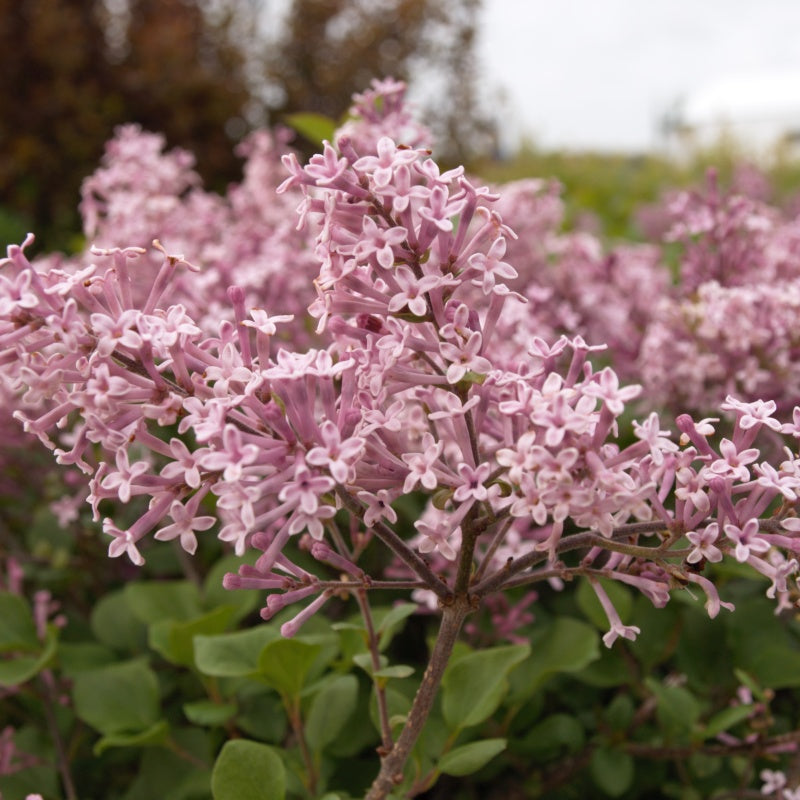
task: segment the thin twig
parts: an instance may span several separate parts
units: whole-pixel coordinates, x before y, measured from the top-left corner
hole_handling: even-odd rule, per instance
[[[362,587],[354,593],[360,608],[367,632],[367,644],[371,657],[373,674],[381,669],[378,637],[375,631],[373,620],[366,592]],[[373,675],[373,683],[375,691],[381,731],[381,753],[385,755],[391,751],[393,743],[385,689],[381,684],[380,680]]]
[[[511,560],[502,567],[482,580],[472,589],[473,593],[481,597],[504,588],[508,585],[508,581],[526,570],[548,559],[550,551],[534,549],[515,560]],[[669,531],[669,526],[662,521],[635,523],[620,526],[613,531],[610,537],[603,537],[604,542],[645,534],[652,534]],[[573,550],[592,546],[597,534],[593,531],[585,531],[564,537],[558,543],[555,548],[556,554],[562,554]]]
[[[297,698],[286,698],[285,706],[291,727],[296,738],[307,773],[307,782],[306,786],[311,795],[315,796],[316,792],[318,777],[316,768],[305,738],[299,704],[299,697]]]
[[[76,791],[74,781],[71,774],[69,761],[64,744],[53,709],[53,705],[57,702],[53,683],[55,678],[49,669],[43,671],[38,677],[39,683],[43,690],[42,697],[42,704],[47,727],[55,747],[57,767],[60,775],[67,800],[78,800],[78,795]]]
[[[357,589],[370,590],[394,590],[425,589],[429,588],[428,582],[420,580],[373,580],[367,577],[361,582],[353,580],[321,580],[315,581],[315,585],[321,590],[328,589],[334,592],[343,591],[352,592]],[[299,584],[291,588],[301,588]]]
[[[384,800],[397,785],[402,782],[404,768],[412,749],[422,730],[432,707],[442,678],[463,623],[472,609],[467,597],[456,597],[452,603],[444,608],[439,632],[426,670],[409,712],[405,726],[390,753],[383,759],[380,771],[364,800]]]
[[[446,583],[433,572],[426,562],[393,531],[387,525],[380,521],[376,521],[370,528],[379,539],[425,583],[427,588],[431,589],[441,600],[446,600],[451,594],[450,590]],[[363,518],[365,510],[361,503],[354,498],[341,486],[337,486],[336,491],[345,507],[358,518]]]
[[[473,581],[477,583],[481,580],[493,557],[496,551],[502,542],[513,522],[513,518],[508,518],[499,526],[483,556],[482,561],[473,577]]]

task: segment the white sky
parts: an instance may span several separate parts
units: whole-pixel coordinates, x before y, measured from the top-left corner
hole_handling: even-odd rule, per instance
[[[485,0],[479,50],[490,93],[512,130],[527,132],[535,144],[550,148],[646,149],[659,145],[658,120],[675,102],[732,76],[800,71],[800,0]]]

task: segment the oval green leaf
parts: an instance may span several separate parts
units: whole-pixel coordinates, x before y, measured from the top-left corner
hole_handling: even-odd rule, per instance
[[[320,645],[308,643],[293,639],[277,639],[263,648],[258,661],[258,671],[260,676],[271,686],[279,692],[290,697],[297,697],[305,684],[306,677],[321,648]]]
[[[135,660],[111,665],[94,670],[82,672],[75,677],[72,694],[74,706],[78,717],[105,735],[142,732],[154,725],[159,717],[159,689],[156,675],[143,660]]]
[[[464,776],[475,772],[483,767],[493,758],[506,748],[507,740],[503,738],[493,738],[469,743],[456,748],[443,756],[438,763],[439,772],[454,776]]]
[[[257,672],[260,654],[266,645],[278,639],[280,634],[276,628],[263,624],[250,629],[211,636],[199,635],[194,638],[194,656],[197,667],[204,674],[216,677],[243,677]]]
[[[312,751],[319,752],[326,746],[335,741],[355,710],[358,700],[358,681],[354,675],[343,675],[334,678],[317,693],[312,701],[305,723],[306,740]]]
[[[634,762],[632,757],[628,754],[619,750],[601,747],[593,752],[590,763],[590,771],[595,784],[606,794],[612,797],[618,797],[625,793],[633,783],[634,773]]]
[[[211,781],[213,800],[284,800],[286,780],[285,769],[282,761],[273,748],[257,742],[241,739],[226,742],[223,747],[213,769]]]
[[[447,668],[442,680],[443,694],[442,708],[445,721],[451,730],[459,730],[465,727],[476,725],[488,718],[497,708],[507,690],[507,674],[530,655],[530,647],[526,645],[508,645],[469,653]]]

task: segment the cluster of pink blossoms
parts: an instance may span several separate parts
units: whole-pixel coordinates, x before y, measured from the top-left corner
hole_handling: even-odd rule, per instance
[[[763,177],[750,173],[738,175],[731,193],[722,193],[712,172],[704,190],[671,194],[655,211],[659,219],[647,226],[651,243],[605,247],[596,236],[586,231],[566,232],[561,230],[563,212],[556,187],[543,181],[518,181],[503,188],[496,206],[505,221],[519,236],[508,243],[506,258],[520,273],[510,286],[530,302],[521,314],[505,313],[503,334],[509,345],[523,345],[534,334],[551,340],[563,334],[607,344],[614,369],[627,380],[643,384],[644,391],[636,406],[641,410],[712,412],[730,394],[745,400],[774,400],[781,414],[790,413],[799,396],[800,325],[800,227],[796,214],[767,204]],[[676,255],[678,260],[674,276],[666,264]],[[670,251],[657,246],[662,239]]]
[[[515,234],[507,243],[506,259],[515,266],[519,275],[508,284],[528,301],[517,308],[507,308],[501,321],[503,339],[523,356],[532,336],[555,340],[561,335],[583,337],[587,342],[607,344],[616,371],[629,380],[638,380],[640,350],[653,314],[654,298],[666,296],[669,290],[669,273],[662,260],[660,248],[651,244],[619,245],[609,251],[594,234],[587,231],[563,231],[564,209],[557,183],[525,178],[499,187],[495,208]]]
[[[745,399],[775,400],[780,413],[789,413],[800,395],[800,268],[800,221],[757,199],[740,194],[723,195],[712,173],[703,192],[683,192],[672,199],[667,209],[671,225],[665,237],[681,245],[678,284],[654,300],[651,319],[642,342],[638,368],[650,400],[657,405],[697,411],[712,409],[729,393]]]
[[[512,335],[511,326],[537,313],[533,275],[507,260],[515,236],[497,209],[497,195],[467,178],[461,168],[442,172],[427,150],[383,136],[379,120],[365,118],[365,133],[353,122],[304,167],[291,152],[282,157],[289,176],[278,191],[299,201],[300,230],[294,240],[285,225],[256,249],[236,225],[235,199],[229,211],[233,232],[215,244],[195,218],[186,230],[186,251],[197,234],[204,270],[157,244],[151,249],[105,246],[74,262],[28,261],[25,244],[11,247],[0,267],[0,365],[5,381],[22,399],[15,416],[53,451],[57,461],[89,474],[89,501],[109,540],[109,555],[142,563],[145,536],[175,541],[194,553],[198,535],[213,531],[239,554],[254,548],[258,560],[226,578],[226,587],[269,591],[262,614],[266,619],[292,602],[311,600],[282,630],[287,637],[341,589],[409,588],[421,599],[446,604],[465,592],[476,602],[510,587],[583,576],[589,579],[610,620],[606,644],[639,631],[622,623],[599,579],[623,581],[662,607],[672,589],[694,583],[705,593],[712,617],[724,606],[702,566],[729,556],[767,576],[770,595],[786,606],[795,590],[800,523],[794,512],[800,489],[800,459],[788,449],[779,461],[763,459],[758,443],[781,434],[800,438],[800,408],[790,424],[775,419],[776,402],[727,400],[720,408],[735,420],[729,438],[714,439],[715,420],[678,416],[676,442],[653,411],[621,439],[618,420],[641,387],[623,385],[612,367],[594,370],[588,355],[604,346],[589,345],[581,335],[554,337]],[[367,575],[358,562],[365,549],[376,541],[389,548],[399,564],[389,575]],[[299,324],[291,282],[307,273],[309,259],[318,265],[306,324]],[[399,525],[394,502],[412,492],[427,503],[411,537]],[[314,574],[291,560],[291,540],[302,541],[320,567]],[[129,525],[104,514],[104,501],[132,505]],[[624,270],[646,280],[649,261],[632,255]],[[597,286],[620,264],[596,257]],[[355,523],[345,531],[333,517],[344,508]],[[114,220],[114,209],[99,206],[89,218]],[[394,85],[378,85],[361,103],[373,102]],[[87,205],[103,195],[102,181],[87,192]],[[280,339],[282,325],[293,331],[293,347]],[[293,274],[276,279],[275,265]],[[566,242],[577,253],[579,238]]]

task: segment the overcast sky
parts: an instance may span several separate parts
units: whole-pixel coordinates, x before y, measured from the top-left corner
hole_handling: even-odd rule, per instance
[[[479,49],[491,98],[506,110],[513,128],[527,130],[536,144],[545,147],[621,149],[643,150],[658,144],[658,120],[677,101],[735,76],[789,72],[800,74],[800,0],[485,0]]]

